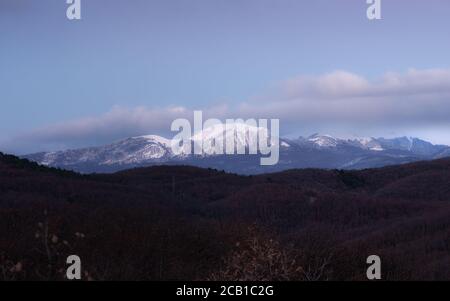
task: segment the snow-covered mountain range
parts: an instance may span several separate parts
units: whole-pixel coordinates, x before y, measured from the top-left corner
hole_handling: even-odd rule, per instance
[[[391,139],[379,138],[365,138],[343,139],[325,135],[315,134],[308,137],[300,137],[296,139],[280,138],[280,159],[278,164],[273,166],[260,166],[259,161],[260,155],[193,155],[185,153],[180,155],[175,155],[171,148],[171,140],[155,135],[133,137],[103,146],[53,152],[47,152],[32,154],[23,157],[44,165],[77,171],[85,173],[98,172],[112,172],[137,167],[166,164],[172,164],[191,165],[214,168],[244,174],[253,174],[277,171],[295,168],[357,169],[377,167],[395,164],[399,164],[421,160],[428,160],[450,156],[450,146],[434,145],[426,141],[416,138],[403,137]],[[252,135],[247,135],[238,128],[225,129],[218,127],[210,127],[190,137],[192,144],[199,143],[204,139],[233,139],[237,148],[243,147],[248,151],[249,145],[254,147],[257,141],[252,139]],[[262,128],[251,128],[248,130],[259,132]]]

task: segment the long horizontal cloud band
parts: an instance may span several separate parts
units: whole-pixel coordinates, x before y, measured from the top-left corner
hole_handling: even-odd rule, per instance
[[[328,128],[358,128],[362,131],[356,134],[365,135],[364,130],[372,126],[382,131],[398,127],[402,129],[424,127],[431,129],[435,127],[450,130],[450,70],[442,69],[419,70],[411,69],[404,73],[387,73],[380,78],[371,80],[356,74],[344,71],[336,71],[319,76],[300,76],[277,83],[276,88],[249,101],[232,106],[226,104],[204,108],[195,108],[204,110],[206,118],[280,118],[282,126],[312,130]],[[37,129],[10,139],[3,147],[22,153],[26,152],[100,144],[131,136],[158,133],[167,133],[172,121],[177,118],[192,118],[194,109],[176,106],[164,108],[154,108],[144,107],[128,108],[116,106],[103,115],[70,121]]]

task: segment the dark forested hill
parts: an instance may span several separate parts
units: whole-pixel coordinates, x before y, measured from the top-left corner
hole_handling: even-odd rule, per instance
[[[84,269],[84,279],[149,280],[218,280],[365,280],[366,258],[374,253],[382,258],[383,278],[393,280],[415,280],[450,279],[450,159],[355,171],[305,169],[253,176],[234,175],[215,170],[183,166],[161,166],[129,170],[113,174],[84,175],[42,167],[34,163],[0,154],[0,280],[34,280],[63,279],[65,272],[65,258],[71,254],[80,255]]]

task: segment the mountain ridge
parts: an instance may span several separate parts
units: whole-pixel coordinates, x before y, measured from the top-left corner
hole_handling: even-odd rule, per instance
[[[337,138],[330,135],[314,134],[308,137],[300,137],[296,139],[280,138],[280,159],[278,164],[274,166],[260,166],[258,160],[260,155],[249,155],[248,151],[250,147],[258,147],[257,142],[252,140],[245,134],[236,130],[234,136],[224,130],[223,134],[226,139],[234,139],[235,147],[243,147],[248,155],[224,155],[211,154],[211,148],[201,155],[188,154],[185,152],[180,155],[173,154],[171,147],[171,140],[157,135],[148,135],[132,137],[102,146],[52,152],[44,152],[26,155],[22,157],[46,166],[55,167],[86,173],[113,172],[130,168],[164,164],[169,165],[191,165],[201,167],[209,167],[242,174],[255,174],[280,171],[294,168],[355,169],[361,169],[400,164],[417,161],[437,159],[450,156],[450,146],[436,145],[421,139],[412,137],[384,138],[376,138],[372,137],[347,139]],[[217,139],[220,131],[209,128],[191,137],[191,146],[203,139]],[[259,132],[260,128],[255,128],[254,132]]]

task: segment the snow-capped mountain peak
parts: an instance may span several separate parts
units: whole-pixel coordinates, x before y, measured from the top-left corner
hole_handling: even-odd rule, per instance
[[[249,125],[242,123],[233,123],[228,125],[218,124],[208,127],[197,133],[192,136],[192,141],[202,140],[219,139],[223,137],[226,138],[232,138],[248,136],[253,136],[257,137],[257,134],[268,133],[266,128]]]
[[[191,141],[198,144],[203,144],[205,154],[210,154],[214,153],[214,144],[219,143],[225,147],[225,144],[232,140],[236,149],[252,149],[257,150],[259,146],[258,145],[259,138],[264,137],[270,138],[267,128],[249,125],[242,123],[233,123],[231,124],[217,124],[206,128],[192,136]]]

